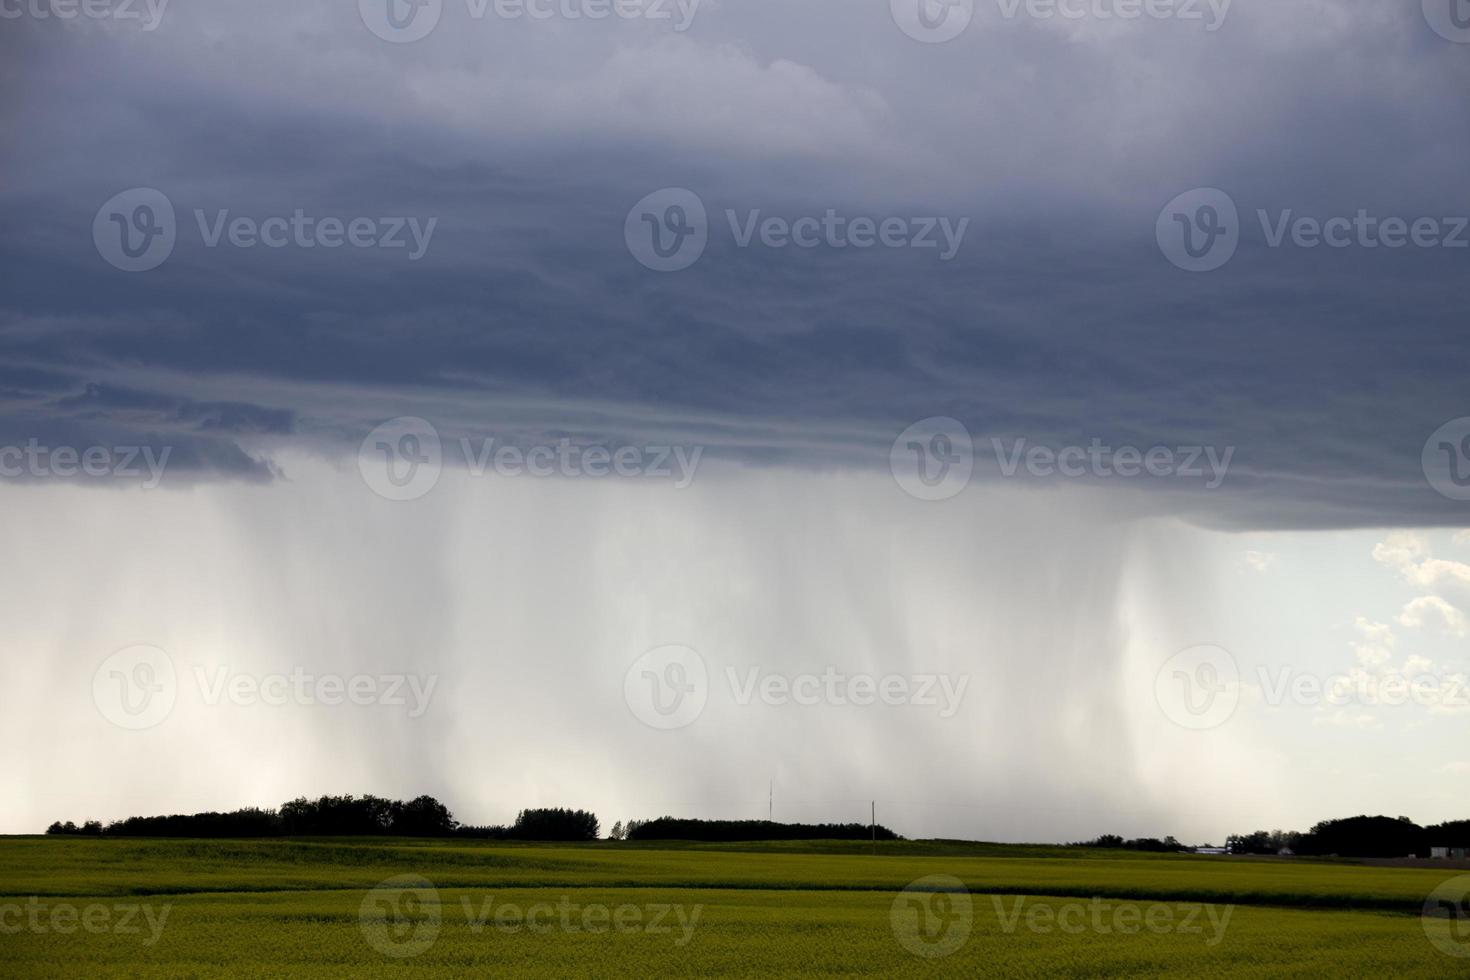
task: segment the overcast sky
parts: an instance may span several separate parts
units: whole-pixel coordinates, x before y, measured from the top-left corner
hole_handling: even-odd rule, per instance
[[[4,763],[23,792],[0,799],[0,831],[31,832],[56,819],[275,803],[303,792],[439,793],[464,820],[504,820],[531,804],[593,806],[605,817],[762,814],[771,781],[801,819],[862,819],[875,796],[906,835],[1060,839],[1112,831],[1206,837],[1360,811],[1464,818],[1445,782],[1470,770],[1451,686],[1466,667],[1470,405],[1465,389],[1470,43],[1453,0],[1225,0],[1130,5],[1129,0],[924,0],[569,0],[94,3],[68,18],[42,0],[0,0],[0,529],[12,546],[0,601],[9,629],[0,735],[32,750]],[[437,678],[429,707],[209,704],[195,670]],[[951,715],[914,705],[738,704],[726,670],[969,679]],[[703,713],[672,731],[645,723],[623,685],[642,655],[673,643],[697,651],[708,669]],[[93,685],[104,660],[141,644],[164,652],[177,673],[170,716],[136,732],[106,716]],[[1260,668],[1434,680],[1433,705],[1269,704]],[[1230,651],[1232,717],[1200,731],[1172,716],[1155,685],[1209,676],[1169,658],[1204,644]],[[404,482],[382,452],[425,456],[431,483]]]

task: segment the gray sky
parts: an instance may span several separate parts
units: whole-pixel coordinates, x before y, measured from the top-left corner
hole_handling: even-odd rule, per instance
[[[505,819],[532,803],[597,805],[607,821],[663,811],[717,815],[778,779],[809,795],[808,819],[861,818],[863,798],[909,799],[902,833],[1015,838],[1121,832],[1211,835],[1321,817],[1310,804],[1425,814],[1449,804],[1409,778],[1337,796],[1302,767],[1421,744],[1418,722],[1323,721],[1310,705],[1284,733],[1235,724],[1160,739],[1152,679],[1171,653],[1209,642],[1233,650],[1249,709],[1257,664],[1427,671],[1443,681],[1464,667],[1454,530],[1469,524],[1455,466],[1470,470],[1470,407],[1463,384],[1470,47],[1435,0],[1199,3],[1200,17],[1114,18],[1127,3],[1062,4],[1081,16],[1035,17],[1036,4],[978,0],[961,34],[928,44],[905,2],[717,0],[590,20],[597,0],[567,0],[543,20],[453,0],[419,11],[424,38],[400,44],[378,4],[174,0],[139,19],[37,16],[43,6],[0,5],[0,280],[0,529],[28,545],[7,576],[8,661],[25,681],[5,695],[10,737],[45,745],[15,773],[28,792],[0,809],[0,831],[30,831],[53,819],[275,802],[302,791],[439,792],[467,819]],[[194,701],[194,666],[436,675],[433,709],[413,720],[293,704],[272,712]],[[730,704],[726,666],[971,677],[961,712]],[[488,438],[497,445],[699,450],[689,481],[475,474]],[[698,649],[715,679],[698,723],[670,733],[637,723],[620,690],[630,663],[664,643]],[[139,643],[165,649],[180,671],[177,711],[158,727],[120,733],[93,704],[92,675],[108,656]],[[892,470],[900,432],[942,416],[970,435],[973,480],[945,500],[916,500]],[[443,445],[443,475],[429,493],[387,501],[360,464],[382,422],[424,418]],[[675,219],[671,200],[701,206],[703,251],[684,269],[656,272],[636,233]],[[1180,218],[1202,234],[1206,187],[1223,193],[1234,251],[1210,272],[1181,269]],[[1118,475],[1118,450],[1220,462],[1220,476]],[[1204,743],[1237,762],[1229,777],[1181,796],[1161,775],[1189,765]],[[51,454],[96,447],[112,462],[136,446],[136,476],[79,474]],[[1071,476],[1009,459],[1097,447],[1108,464]],[[144,235],[156,219],[155,267],[130,272],[119,234]],[[854,245],[863,220],[936,245]],[[1418,534],[1433,557],[1374,558],[1392,533]],[[1351,645],[1376,627],[1398,637],[1391,659]],[[1425,709],[1423,723],[1453,738],[1458,713]],[[623,760],[653,760],[672,778],[621,772]],[[520,736],[540,723],[565,733],[529,748]],[[1300,219],[1338,227],[1338,243],[1320,243]],[[1066,694],[1039,684],[1038,674],[1077,678]],[[813,246],[788,241],[805,217]]]

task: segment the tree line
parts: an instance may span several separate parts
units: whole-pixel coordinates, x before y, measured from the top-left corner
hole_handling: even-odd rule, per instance
[[[1105,834],[1091,841],[1073,843],[1068,846],[1128,850],[1155,853],[1170,853],[1187,851],[1192,849],[1182,844],[1171,835],[1163,839],[1151,838],[1126,839],[1118,835]]]
[[[146,817],[135,816],[105,824],[90,819],[79,826],[71,821],[53,823],[46,831],[49,836],[235,838],[302,836],[365,836],[456,837],[491,840],[577,842],[598,840],[601,826],[595,813],[579,809],[553,808],[523,809],[511,825],[476,826],[459,823],[445,805],[427,794],[404,802],[373,796],[328,796],[315,799],[296,798],[275,809],[247,808],[232,811]],[[1226,847],[1232,854],[1327,856],[1371,858],[1428,857],[1433,847],[1470,848],[1470,819],[1421,827],[1407,817],[1361,816],[1319,822],[1309,832],[1263,831],[1229,836]],[[729,842],[780,840],[902,840],[895,832],[882,825],[781,823],[763,820],[703,820],[668,817],[617,822],[608,835],[612,840]],[[1163,853],[1191,850],[1173,837],[1128,839],[1115,835],[1107,835],[1075,845]]]
[[[1322,821],[1305,833],[1276,830],[1229,836],[1227,848],[1235,854],[1278,854],[1287,852],[1299,855],[1377,858],[1390,858],[1410,856],[1429,857],[1433,847],[1470,848],[1470,820],[1452,821],[1421,827],[1405,816],[1360,816]]]
[[[620,822],[614,825],[610,834],[611,839],[632,841],[677,840],[720,842],[782,840],[900,840],[900,836],[882,825],[846,824],[813,824],[783,823],[761,820],[728,821],[722,820],[678,819],[667,816],[645,821],[631,820],[625,825]]]
[[[460,824],[444,804],[427,795],[404,802],[370,795],[360,796],[344,795],[294,799],[275,809],[245,808],[233,811],[127,818],[106,824],[91,819],[80,826],[71,821],[54,823],[45,831],[50,836],[238,838],[292,836],[368,836],[445,837],[538,841],[570,841],[597,840],[600,829],[596,816],[588,811],[559,808],[526,809],[519,812],[514,825],[475,826]]]
[[[367,836],[456,837],[493,840],[574,842],[598,840],[601,823],[593,812],[561,808],[524,809],[512,825],[477,826],[459,823],[445,805],[428,795],[402,802],[369,795],[291,799],[276,809],[246,808],[233,811],[147,817],[135,816],[104,825],[99,821],[53,823],[46,831],[50,836],[236,838],[299,836]],[[608,838],[621,841],[683,840],[716,842],[780,840],[902,840],[888,827],[857,824],[796,824],[757,820],[737,821],[664,818],[616,823]]]

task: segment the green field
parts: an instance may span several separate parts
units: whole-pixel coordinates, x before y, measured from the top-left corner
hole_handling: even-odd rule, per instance
[[[1470,888],[1454,871],[1368,867],[1347,863],[1137,855],[1071,849],[895,842],[877,848],[832,842],[805,844],[543,846],[389,839],[220,841],[0,838],[0,975],[21,977],[354,976],[498,974],[520,976],[984,975],[989,976],[1464,976],[1470,973],[1470,931],[1457,920],[1422,916],[1427,897],[1448,880]]]

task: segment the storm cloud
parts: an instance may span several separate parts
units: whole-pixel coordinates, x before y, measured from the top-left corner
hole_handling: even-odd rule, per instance
[[[636,441],[676,438],[740,463],[883,470],[898,432],[933,415],[958,418],[975,436],[981,478],[997,477],[990,439],[1044,446],[1233,447],[1229,480],[1208,493],[1137,480],[1151,507],[1227,528],[1463,523],[1462,508],[1427,485],[1420,452],[1443,422],[1470,414],[1462,380],[1466,247],[1308,247],[1269,239],[1282,217],[1452,220],[1470,212],[1464,177],[1470,49],[1435,32],[1419,2],[1237,0],[1214,30],[1193,19],[1005,16],[1011,4],[979,3],[967,31],[944,44],[923,44],[901,32],[885,3],[705,2],[689,20],[502,17],[448,0],[431,35],[408,45],[380,40],[351,3],[309,7],[273,0],[244,7],[204,2],[168,4],[158,22],[26,16],[5,20],[1,234],[0,397],[5,441],[175,445],[189,477],[276,479],[284,447],[351,455],[368,429],[395,414],[429,417],[445,434]],[[740,244],[740,223],[827,216],[969,221],[951,262],[938,249]],[[1161,254],[1154,227],[1166,202],[1202,186],[1223,189],[1240,208],[1240,246],[1229,264],[1208,274],[1180,271]],[[623,237],[630,208],[650,192],[688,188],[709,210],[709,247],[689,269],[659,274],[636,262]],[[102,203],[134,186],[158,189],[176,211],[177,240],[162,266],[131,274],[104,262],[90,231]],[[309,222],[364,220],[363,247],[262,243],[262,224],[299,215]],[[394,222],[436,223],[422,250],[381,246]],[[255,237],[223,231],[243,217]]]

